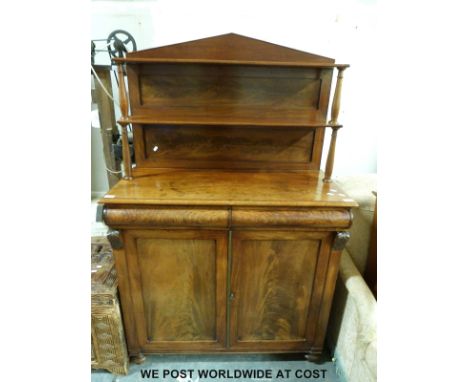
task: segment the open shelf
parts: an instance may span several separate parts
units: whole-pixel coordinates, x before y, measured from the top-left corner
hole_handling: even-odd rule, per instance
[[[139,114],[129,116],[126,121],[130,123],[140,124],[203,125],[255,126],[264,126],[273,127],[277,126],[306,127],[318,127],[329,126],[326,122],[320,120],[317,115],[317,111],[312,109],[290,109],[286,110],[278,109],[254,108],[232,108],[226,107],[217,109],[197,108],[186,107],[172,108],[152,108],[151,114]]]

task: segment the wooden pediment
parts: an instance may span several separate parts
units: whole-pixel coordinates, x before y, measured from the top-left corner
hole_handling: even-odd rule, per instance
[[[244,64],[286,65],[325,66],[334,66],[334,59],[282,46],[233,33],[227,34],[144,50],[129,53],[126,58],[116,58],[115,62],[178,62]]]

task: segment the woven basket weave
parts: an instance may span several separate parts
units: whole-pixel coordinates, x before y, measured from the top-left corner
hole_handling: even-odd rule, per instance
[[[91,251],[91,314],[92,341],[91,364],[92,368],[99,369],[105,369],[115,374],[127,375],[128,371],[128,356],[117,294],[117,280],[112,253],[110,246],[105,238],[92,238]]]

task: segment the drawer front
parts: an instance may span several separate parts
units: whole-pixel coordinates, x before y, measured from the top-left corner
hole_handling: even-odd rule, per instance
[[[105,208],[103,212],[103,219],[107,225],[114,227],[195,227],[231,228],[279,227],[295,227],[311,229],[345,229],[350,228],[352,221],[352,214],[350,209],[342,208],[303,208],[293,209],[271,208],[252,208],[234,207],[231,211],[228,207],[222,208],[209,207],[203,208],[167,207],[162,206],[149,208],[124,207],[118,208]]]
[[[187,208],[165,207],[141,208],[130,207],[132,208],[106,208],[103,213],[104,220],[107,225],[114,227],[134,226],[143,227],[212,227],[227,228],[229,219],[229,212],[227,208]]]
[[[281,209],[241,208],[236,208],[232,210],[232,227],[287,227],[316,228],[350,228],[352,219],[351,211],[347,209],[287,209],[289,210]]]

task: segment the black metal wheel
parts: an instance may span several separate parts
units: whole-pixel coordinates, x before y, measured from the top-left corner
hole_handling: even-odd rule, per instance
[[[110,56],[115,57],[124,57],[125,53],[136,51],[137,48],[135,39],[133,37],[130,33],[124,30],[116,30],[111,32],[107,39],[108,49]]]

